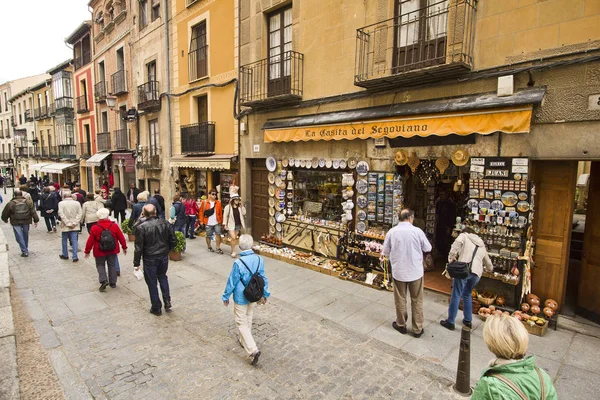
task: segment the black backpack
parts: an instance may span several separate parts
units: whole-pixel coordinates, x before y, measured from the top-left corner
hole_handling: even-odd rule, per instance
[[[107,251],[111,251],[115,250],[116,246],[116,241],[112,232],[108,229],[103,228],[100,238],[99,242],[99,246],[100,250],[105,252]],[[113,223],[111,223],[111,227]]]
[[[243,292],[247,300],[252,303],[260,300],[264,295],[264,289],[265,283],[263,277],[258,274],[260,267],[260,263],[262,260],[259,256],[259,264],[256,271],[253,274],[241,257],[240,260],[244,265],[251,275],[251,277]]]

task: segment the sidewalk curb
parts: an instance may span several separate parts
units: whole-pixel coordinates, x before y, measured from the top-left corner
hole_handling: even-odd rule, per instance
[[[19,381],[17,363],[16,341],[10,293],[10,278],[8,262],[8,244],[5,236],[2,230],[0,230],[0,359],[3,360],[4,366],[0,367],[0,398],[5,399],[19,399]]]

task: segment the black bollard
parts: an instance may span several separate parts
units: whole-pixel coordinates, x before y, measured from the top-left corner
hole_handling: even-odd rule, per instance
[[[472,394],[472,390],[470,386],[470,339],[471,329],[465,326],[462,327],[458,362],[456,382],[453,387],[454,391],[463,396],[467,397]]]

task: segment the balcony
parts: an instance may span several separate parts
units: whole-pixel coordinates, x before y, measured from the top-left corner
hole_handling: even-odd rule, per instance
[[[56,110],[55,105],[54,103],[50,103],[47,107],[48,107],[48,115],[50,116],[55,114]]]
[[[27,146],[19,146],[15,147],[15,156],[18,157],[28,157],[29,155],[29,150]]]
[[[104,102],[106,99],[106,83],[103,81],[99,81],[101,82],[96,83],[94,87],[95,91],[95,100],[97,103]]]
[[[123,128],[125,129],[121,129],[114,131],[115,141],[115,149],[120,150],[125,150],[130,148],[129,137],[127,128]]]
[[[212,155],[215,151],[215,122],[202,122],[204,123],[199,123],[187,125],[181,127],[181,154],[190,155]]]
[[[80,96],[76,98],[77,112],[78,114],[85,113],[89,112],[89,108],[87,103],[87,93],[86,95]]]
[[[188,78],[190,82],[197,80],[204,77],[208,76],[208,45],[204,45],[194,50],[189,52],[188,57],[189,68],[188,73]]]
[[[111,94],[116,96],[117,95],[123,94],[128,92],[126,82],[126,70],[121,70],[111,75],[112,86],[112,90]]]
[[[64,97],[62,98],[56,99],[54,103],[54,113],[59,112],[57,111],[67,110],[68,112],[69,108],[72,112],[73,107],[73,99],[69,97]]]
[[[303,53],[288,51],[280,55],[274,56],[240,67],[240,103],[245,106],[258,108],[263,107],[296,104],[302,100],[303,90]]]
[[[57,146],[57,156],[60,158],[68,158],[75,159],[76,157],[76,147],[75,143],[70,145],[61,145]]]
[[[107,151],[111,150],[111,147],[110,132],[105,132],[101,133],[97,133],[97,150],[98,152],[103,151]]]
[[[74,61],[74,69],[77,70],[82,67],[90,63],[91,61],[91,53],[92,52],[88,51],[87,52],[83,52],[80,56],[76,57]]]
[[[162,169],[161,148],[157,147],[144,146],[141,151],[141,162],[138,162],[138,167],[149,170],[158,170]]]
[[[83,142],[78,144],[78,157],[81,158],[89,158],[91,155],[91,143],[90,143]]]
[[[159,93],[159,81],[148,81],[142,85],[138,86],[138,110],[143,111],[149,112],[156,111],[160,110],[161,104]]]
[[[48,116],[48,106],[42,106],[39,108],[34,109],[34,120],[38,120],[47,118]]]
[[[468,73],[473,67],[473,51],[476,4],[476,0],[440,0],[433,2],[428,2],[426,7],[408,10],[393,18],[358,29],[356,41],[355,85],[369,89],[382,89],[391,87],[417,85],[441,81]]]
[[[46,158],[50,157],[50,147],[42,147],[41,150],[41,156]]]
[[[32,110],[28,109],[24,111],[24,121],[27,122],[33,122],[34,120],[34,119],[33,115]]]
[[[7,153],[0,153],[0,160],[2,161],[6,161],[10,159],[11,157],[11,155]]]

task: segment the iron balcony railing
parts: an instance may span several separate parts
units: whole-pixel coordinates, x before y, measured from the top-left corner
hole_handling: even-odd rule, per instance
[[[274,56],[240,67],[240,101],[242,105],[251,106],[299,102],[302,98],[303,93],[304,61],[304,54],[293,51],[287,51],[280,55]]]
[[[41,155],[41,151],[40,147],[36,146],[34,146],[30,151],[30,155],[31,155],[35,157],[40,157]]]
[[[102,102],[106,100],[106,82],[102,81],[99,82],[94,85],[95,93],[95,101],[99,103],[100,102]]]
[[[120,70],[115,73],[111,76],[112,86],[112,95],[117,95],[127,93],[126,76],[126,70]]]
[[[473,65],[473,47],[477,0],[436,0],[425,2],[425,7],[414,7],[412,0],[403,0],[398,3],[398,14],[393,18],[358,29],[356,41],[355,85],[367,88],[380,88],[403,84],[418,84],[437,81],[470,71]]]
[[[159,85],[159,81],[148,81],[142,85],[138,86],[138,109],[144,111],[150,111],[155,110],[160,108]]]
[[[181,127],[181,154],[213,155],[215,151],[215,122],[203,122],[194,124],[186,125]]]
[[[22,157],[26,157],[29,155],[28,148],[27,146],[19,146],[15,147],[15,156]]]
[[[76,103],[77,107],[76,109],[77,113],[85,113],[89,112],[88,102],[87,99],[87,95],[83,95],[76,98]]]
[[[204,45],[199,47],[194,50],[189,52],[188,58],[189,66],[188,75],[189,81],[193,81],[199,79],[208,75],[208,45]]]
[[[56,112],[60,110],[71,109],[72,111],[73,107],[73,99],[69,97],[64,97],[62,98],[56,99],[54,103],[54,112]]]
[[[32,110],[28,109],[24,111],[24,118],[25,122],[33,122],[34,119],[33,116]]]
[[[42,146],[41,149],[41,156],[44,157],[50,157],[50,148],[46,146]]]
[[[74,66],[75,70],[76,70],[86,65],[91,62],[91,52],[89,51],[85,51],[87,52],[84,52],[79,56],[75,58],[74,62]]]
[[[97,150],[100,151],[107,151],[111,150],[111,147],[110,132],[103,132],[97,134]]]
[[[83,158],[89,158],[91,155],[91,143],[83,142],[82,142],[78,144],[78,157]]]
[[[126,128],[117,130],[114,131],[115,143],[115,147],[117,150],[128,149],[130,148],[129,138],[128,134],[128,130],[129,129]]]
[[[39,108],[36,108],[34,111],[34,119],[37,120],[47,118],[48,114],[48,106],[44,105]]]
[[[152,170],[151,169],[162,169],[161,148],[156,146],[143,146],[141,152],[141,160],[138,164],[140,168]]]
[[[48,106],[48,115],[52,115],[55,114],[56,108],[55,109],[55,105],[54,103],[50,103]]]
[[[57,151],[58,149],[58,157],[63,158],[76,158],[76,151],[77,149],[75,144],[71,144],[67,145],[59,145]]]
[[[5,161],[10,159],[11,157],[12,156],[8,153],[0,153],[0,160]]]

